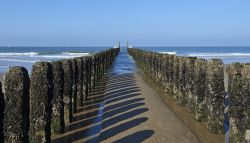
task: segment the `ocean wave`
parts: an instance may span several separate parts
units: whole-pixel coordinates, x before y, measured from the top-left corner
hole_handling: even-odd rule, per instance
[[[172,52],[158,52],[162,54],[164,54],[174,55],[178,54],[174,51]]]
[[[30,63],[34,63],[38,61],[26,60],[12,59],[0,59],[0,61],[4,61],[15,62],[19,62]]]
[[[250,57],[250,53],[190,53],[186,55],[190,56],[188,57]]]
[[[62,54],[76,55],[89,55],[89,53],[84,53],[78,52],[80,53],[74,52],[63,52]]]
[[[9,68],[9,66],[0,65],[0,68]]]
[[[68,52],[64,52],[60,54],[48,55],[38,55],[34,57],[47,58],[56,59],[54,58],[63,59],[73,58],[76,57],[87,56],[90,54],[88,53],[76,53]]]
[[[26,52],[24,53],[0,53],[0,56],[34,56],[39,54],[36,52]]]
[[[0,53],[0,57],[21,57],[26,56],[24,57],[40,58],[52,58],[52,59],[56,58],[60,59],[67,58],[72,58],[76,57],[85,56],[89,55],[89,53],[82,53],[78,52],[80,53],[74,52],[62,52],[58,53],[54,52],[27,52],[23,53]]]

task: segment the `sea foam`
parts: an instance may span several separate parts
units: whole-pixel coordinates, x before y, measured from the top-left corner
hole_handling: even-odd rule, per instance
[[[193,57],[250,57],[250,53],[191,53],[187,54],[188,56]]]
[[[162,54],[164,54],[174,55],[178,54],[174,51],[172,52],[158,52]]]

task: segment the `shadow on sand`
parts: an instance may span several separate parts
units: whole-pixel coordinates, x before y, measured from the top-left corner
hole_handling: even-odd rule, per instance
[[[140,93],[139,94],[140,89],[136,86],[135,81],[133,74],[106,74],[105,76],[98,84],[95,88],[90,94],[87,101],[85,102],[83,107],[80,108],[76,114],[74,114],[73,122],[67,125],[63,134],[57,135],[52,136],[52,143],[67,142],[88,142],[88,143],[104,141],[129,129],[139,125],[147,121],[149,119],[145,117],[138,117],[136,116],[144,113],[149,110],[145,107],[144,98],[139,97]],[[116,143],[135,142],[141,142],[149,138],[154,134],[154,130],[143,130],[131,134],[124,137],[116,141]]]

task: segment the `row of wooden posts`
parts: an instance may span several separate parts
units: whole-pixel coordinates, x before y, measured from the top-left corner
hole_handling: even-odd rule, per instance
[[[226,98],[230,97],[229,115],[230,123],[230,141],[235,143],[250,142],[250,65],[246,64],[236,63],[229,65],[224,65],[221,59],[217,59],[205,60],[205,59],[193,57],[187,57],[165,54],[161,54],[157,52],[146,51],[141,49],[129,48],[128,50],[129,54],[133,57],[140,69],[142,69],[147,76],[159,84],[179,105],[187,107],[188,111],[192,113],[194,118],[198,121],[206,122],[207,128],[210,132],[222,134],[224,133],[224,109],[226,113],[229,107],[225,108],[224,102]],[[228,84],[228,95],[225,90]]]
[[[72,122],[73,114],[77,112],[77,109],[83,105],[84,101],[88,100],[88,94],[111,65],[115,59],[120,50],[119,48],[115,48],[97,53],[91,56],[77,57],[77,58],[48,62],[38,62],[33,65],[31,75],[30,77],[27,70],[23,67],[13,67],[6,73],[3,85],[3,90],[0,82],[0,143],[6,142],[11,143],[26,142],[24,143],[33,142],[31,143],[40,142],[51,142],[51,134],[59,134],[64,132],[65,125]]]

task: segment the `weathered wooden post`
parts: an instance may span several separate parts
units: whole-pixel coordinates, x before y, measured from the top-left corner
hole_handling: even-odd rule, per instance
[[[166,80],[166,54],[164,54],[162,55],[162,59],[161,68],[162,66],[161,72],[162,78],[161,79],[162,85],[164,89],[165,92],[166,90],[166,85],[167,87]],[[145,54],[147,54],[146,52]]]
[[[78,89],[77,90],[78,85],[77,87],[78,83],[78,68],[76,59],[72,59],[71,62],[72,62],[73,74],[73,112],[76,113],[77,111],[77,91]]]
[[[179,72],[180,72],[179,74],[180,78],[179,76],[180,81],[179,79],[180,83],[179,81],[180,90],[180,94],[178,102],[181,105],[186,105],[187,101],[187,87],[186,89],[187,81],[187,58],[185,57],[180,57],[179,62]]]
[[[224,95],[225,91],[224,84],[224,66],[221,60],[219,59],[214,59],[210,61],[209,61],[207,65],[206,78],[206,105],[208,109],[207,120],[207,126],[209,131],[215,133],[223,133],[224,131],[223,122],[224,124],[224,105],[223,107],[224,99]]]
[[[230,96],[230,106],[229,111],[230,119],[230,142],[240,143],[241,142],[248,142],[250,141],[249,132],[249,123],[247,122],[249,117],[249,109],[248,111],[249,103],[249,90],[250,82],[249,84],[250,76],[250,69],[249,65],[246,65],[238,63],[234,63],[234,64],[228,66],[227,72],[229,80],[228,85],[228,89]]]
[[[105,70],[106,60],[105,62],[106,57],[105,59],[106,52],[104,52],[102,58],[102,65],[101,70],[102,76],[105,72]]]
[[[78,70],[77,86],[77,106],[79,107],[83,106],[83,62],[82,58],[76,58]]]
[[[95,55],[93,56],[91,56],[91,92],[92,90],[95,85]]]
[[[63,133],[65,125],[64,120],[64,103],[63,99],[64,81],[64,74],[61,61],[55,61],[50,64],[52,64],[53,80],[53,89],[52,108],[52,116],[51,125],[52,133],[56,134],[61,133]]]
[[[244,78],[243,79],[243,90],[247,93],[245,93],[243,98],[244,98],[242,103],[245,108],[244,116],[245,122],[244,137],[244,141],[249,142],[250,142],[250,64],[248,63],[249,64],[244,64],[243,71],[242,69],[242,74]],[[242,127],[244,125],[243,121],[242,123]]]
[[[164,65],[163,60],[163,54],[159,54],[159,68],[158,72],[159,76],[158,79],[159,77],[159,83],[161,86],[162,88],[163,86],[163,74],[164,76],[163,67],[163,63]],[[143,60],[144,62],[143,58],[142,60],[143,65],[142,68],[146,67],[145,66]],[[142,58],[145,54],[145,53],[144,51],[142,54]]]
[[[100,58],[102,54],[103,53],[98,53],[98,55],[96,59],[96,64],[97,62],[96,67],[96,85],[98,82],[100,77],[100,73],[99,68],[102,62],[101,63]]]
[[[206,74],[206,69],[207,61],[204,59],[202,59],[198,58],[195,63],[195,68],[194,72],[195,76],[194,81],[194,100],[195,104],[194,115],[195,119],[199,121],[204,121],[206,120],[207,110],[206,112],[205,96],[205,92]]]
[[[63,92],[65,112],[64,111],[65,115],[64,116],[65,124],[67,124],[71,122],[72,122],[73,116],[72,110],[73,110],[72,106],[72,102],[73,88],[72,90],[73,84],[73,75],[72,62],[69,60],[63,60],[62,63],[64,75],[64,90]]]
[[[168,63],[169,69],[168,67],[169,71],[169,87],[171,90],[168,91],[171,92],[170,96],[171,95],[173,95],[172,92],[173,91],[172,88],[173,89],[174,75],[174,55],[169,55],[169,65]]]
[[[87,99],[88,92],[87,81],[87,58],[85,57],[82,58],[83,62],[82,70],[83,76],[82,74],[83,78],[82,76],[83,88],[82,86],[83,92],[83,101],[86,101]]]
[[[102,72],[104,73],[106,69],[107,60],[106,62],[106,60],[107,52],[104,52],[103,61],[103,65]]]
[[[155,70],[155,82],[159,84],[159,74],[160,64],[160,60],[159,53],[155,53],[156,60],[156,64],[155,67],[156,65]],[[141,52],[141,54],[142,54],[142,53]]]
[[[87,72],[87,80],[86,78],[87,84],[86,82],[87,86],[87,94],[88,92],[87,97],[88,99],[88,96],[91,91],[91,83],[92,69],[92,62],[91,57],[87,57],[87,68],[86,66]]]
[[[153,53],[153,58],[154,56],[153,60],[154,58],[153,62],[154,66],[153,64],[153,80],[156,81],[156,77],[157,73],[156,75],[157,65],[157,57],[156,53]]]
[[[5,142],[28,142],[29,140],[29,134],[28,136],[29,128],[29,94],[30,82],[28,74],[28,71],[23,67],[13,67],[9,69],[9,70],[6,74],[4,85],[5,96],[4,127]]]
[[[96,75],[96,58],[97,54],[96,54],[91,57],[92,59],[92,90],[95,85],[95,81],[96,77],[95,79]]]
[[[165,73],[165,92],[166,92],[170,93],[170,89],[171,91],[169,84],[170,72],[169,67],[169,63],[170,59],[169,61],[170,58],[168,54],[166,54],[164,59],[165,63],[165,69],[164,67]]]
[[[52,108],[51,103],[53,95],[53,89],[52,68],[50,63],[48,62],[37,62],[32,68],[31,84],[30,95],[31,116],[30,117],[30,142],[51,142],[51,118]]]
[[[87,78],[88,76],[87,80],[88,84],[88,93],[90,93],[91,92],[92,84],[91,80],[92,76],[92,58],[90,57],[88,57],[88,64],[87,65],[88,73]]]
[[[173,74],[174,72],[173,77],[174,75],[174,81],[173,92],[174,98],[176,102],[179,102],[179,99],[181,95],[180,90],[180,63],[179,65],[180,61],[180,57],[179,56],[175,56],[174,59],[174,69]]]
[[[150,79],[152,79],[153,65],[153,56],[151,52],[149,52],[148,59],[149,57],[150,66],[149,67],[149,71],[147,72],[149,76]],[[150,73],[151,73],[151,74],[150,75]]]
[[[95,73],[94,86],[96,86],[98,82],[98,76],[99,72],[98,74],[99,61],[98,61],[100,54],[98,53],[95,58]]]
[[[0,143],[4,143],[4,136],[3,129],[4,123],[3,125],[4,115],[5,104],[4,101],[4,95],[2,91],[2,85],[0,81]]]
[[[195,57],[188,57],[187,62],[187,105],[188,111],[194,113],[195,106],[194,89],[195,91],[194,85],[195,73],[194,69],[195,71],[195,62],[197,58]]]
[[[148,51],[146,54],[145,52],[144,59],[143,58],[145,66],[144,69],[144,71],[147,75],[148,73],[148,72],[150,69],[150,61]]]

